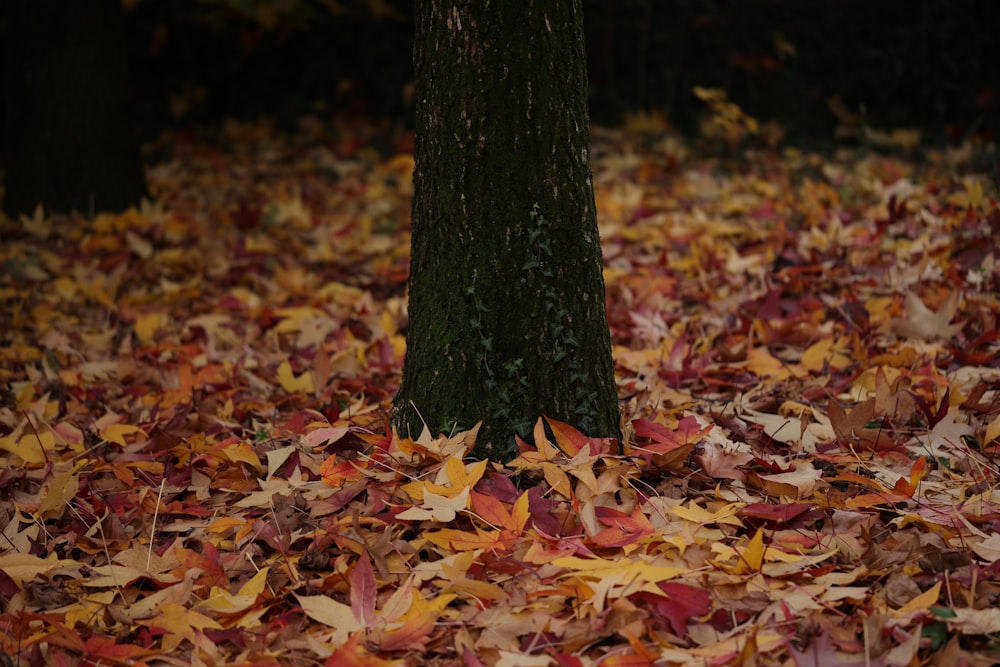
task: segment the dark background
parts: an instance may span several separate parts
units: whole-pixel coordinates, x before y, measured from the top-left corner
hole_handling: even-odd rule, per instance
[[[919,127],[928,142],[958,141],[971,137],[990,140],[996,135],[1000,113],[1000,3],[995,0],[836,0],[813,2],[790,0],[584,0],[591,88],[591,112],[595,123],[616,124],[628,111],[661,109],[675,128],[692,132],[705,107],[691,92],[694,86],[723,88],[744,111],[762,121],[779,121],[791,142],[822,147],[833,142],[837,119],[829,100],[839,97],[843,109],[878,129]],[[407,122],[411,115],[412,0],[132,0],[125,3],[136,127],[144,141],[171,126],[218,123],[223,117],[254,118],[264,113],[285,124],[309,112],[343,112]]]

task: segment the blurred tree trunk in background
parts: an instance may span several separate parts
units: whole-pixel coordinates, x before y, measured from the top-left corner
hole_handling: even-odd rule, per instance
[[[540,415],[566,421],[592,436],[619,437],[619,414],[606,313],[601,254],[589,160],[588,90],[580,0],[520,0],[451,2],[422,0],[416,1],[416,131],[411,275],[409,286],[409,326],[403,382],[395,402],[394,420],[403,435],[419,436],[424,419],[434,434],[469,428],[482,418],[476,455],[503,460],[515,453],[513,433],[527,435]]]
[[[125,25],[121,0],[9,0],[5,4],[5,129],[5,208],[9,214],[29,213],[41,202],[48,211],[88,213],[105,210],[121,210],[138,203],[145,192],[145,182],[130,119]]]

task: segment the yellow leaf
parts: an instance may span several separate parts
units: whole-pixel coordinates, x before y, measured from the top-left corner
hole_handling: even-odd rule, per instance
[[[62,301],[68,302],[74,299],[77,293],[77,286],[75,282],[66,276],[63,276],[53,281],[52,286]]]
[[[743,574],[760,571],[763,563],[764,557],[763,530],[758,529],[754,536],[750,541],[745,549],[740,550],[741,552],[739,562],[734,571],[739,574]]]
[[[290,363],[286,360],[281,363],[277,372],[278,379],[282,387],[289,393],[314,393],[314,387],[312,375],[307,371],[296,377],[293,372]]]
[[[417,616],[428,614],[437,615],[445,609],[457,596],[453,594],[447,594],[443,593],[437,595],[430,599],[425,599],[422,595],[416,594],[413,597],[413,602],[409,610],[399,619],[405,621]]]
[[[499,530],[485,531],[477,528],[474,532],[446,528],[436,531],[423,532],[423,537],[440,548],[460,552],[471,552],[475,550],[493,549],[500,545],[501,534]]]
[[[465,464],[460,456],[450,456],[444,467],[439,470],[434,483],[422,481],[412,482],[403,486],[403,490],[416,500],[422,500],[424,492],[429,492],[439,496],[454,497],[461,493],[470,489],[479,481],[485,472],[487,464],[485,460],[474,463]]]
[[[237,594],[233,595],[223,588],[213,586],[208,598],[196,605],[196,609],[200,609],[225,614],[234,614],[241,613],[255,604],[258,596],[262,593],[265,587],[269,569],[265,567],[257,572],[255,576],[245,583]]]
[[[134,331],[142,344],[150,344],[154,342],[156,333],[169,323],[169,318],[165,313],[147,313],[138,317],[134,325]]]
[[[250,444],[243,441],[226,446],[222,451],[231,462],[243,462],[247,463],[258,470],[262,470],[262,466],[258,454]]]
[[[275,325],[274,330],[281,333],[288,332],[296,332],[300,330],[305,322],[312,320],[323,318],[328,318],[327,314],[320,309],[309,306],[279,308],[275,313],[283,319]]]
[[[894,301],[893,297],[876,297],[868,300],[865,304],[865,308],[872,324],[876,325],[889,320],[892,314],[890,310],[893,305]]]
[[[125,424],[113,424],[103,428],[99,432],[99,436],[104,440],[108,442],[112,442],[124,447],[128,444],[124,436],[142,432],[138,426]]]
[[[559,557],[551,561],[553,565],[571,570],[571,572],[562,576],[579,575],[603,579],[614,575],[623,574],[637,581],[656,583],[674,578],[689,571],[683,568],[658,565],[643,561],[616,561],[597,558],[584,558],[575,556]]]
[[[484,460],[467,466],[460,457],[454,456],[449,458],[443,471],[438,476],[437,480],[438,484],[433,486],[434,491],[449,496],[454,496],[459,492],[472,487],[476,484],[485,472],[487,461]]]
[[[44,464],[47,460],[44,450],[53,450],[55,445],[55,435],[50,431],[42,431],[37,434],[33,433],[26,434],[17,439],[13,436],[6,436],[0,439],[0,448],[9,452],[21,458],[26,465]]]
[[[81,567],[80,563],[70,560],[60,560],[52,553],[45,559],[29,554],[12,552],[0,555],[0,568],[10,579],[19,584],[31,581],[40,575],[52,575],[54,571],[71,569]]]
[[[852,362],[846,353],[848,348],[841,339],[828,338],[819,341],[808,348],[803,355],[800,363],[806,370],[815,371],[822,371],[827,364],[830,369],[840,370],[849,366]]]
[[[499,586],[490,582],[466,578],[462,578],[454,581],[449,581],[442,591],[450,593],[464,593],[466,598],[471,598],[479,600],[506,600],[510,595]]]
[[[223,533],[229,531],[230,529],[242,527],[247,521],[246,519],[234,517],[219,517],[205,528],[206,532],[213,533]]]
[[[266,585],[269,568],[265,567],[260,570],[240,588],[238,595],[243,596],[256,596],[260,594],[264,591]]]
[[[725,524],[743,526],[742,521],[734,515],[745,505],[741,503],[732,503],[724,506],[713,513],[699,506],[692,499],[687,507],[680,505],[671,509],[670,513],[690,522],[700,524]]]
[[[984,445],[993,441],[1000,437],[1000,414],[997,417],[993,419],[987,427],[984,438]]]
[[[747,353],[747,369],[762,378],[785,379],[790,376],[789,370],[783,362],[770,354],[766,348],[762,347],[755,347],[749,349]]]
[[[162,639],[162,650],[166,652],[172,651],[185,639],[192,641],[197,633],[206,628],[215,629],[223,629],[219,623],[193,610],[190,610],[179,604],[172,602],[163,605],[159,614],[151,619],[141,620],[137,623],[153,628],[159,628],[166,631]]]
[[[511,518],[511,525],[510,527],[515,534],[520,535],[530,516],[528,491],[524,491],[519,497],[512,507]]]
[[[560,494],[566,498],[570,498],[572,494],[572,489],[568,475],[557,465],[547,461],[543,461],[541,465],[544,476],[551,488],[553,492]]]
[[[933,605],[937,604],[943,582],[938,581],[935,585],[923,593],[915,597],[894,612],[896,615],[905,616],[920,611],[926,611]]]
[[[54,477],[46,486],[39,508],[38,515],[46,519],[53,519],[61,517],[79,489],[79,479],[75,470],[70,470]]]
[[[103,613],[106,608],[113,603],[118,594],[117,590],[106,590],[83,596],[79,601],[66,610],[64,620],[71,628],[78,622],[85,624],[91,623],[94,618]]]

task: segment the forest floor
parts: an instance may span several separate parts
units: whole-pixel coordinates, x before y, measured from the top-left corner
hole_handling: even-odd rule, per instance
[[[551,421],[512,463],[465,460],[473,434],[401,439],[386,427],[387,407],[400,378],[405,339],[412,139],[377,127],[311,121],[287,135],[265,124],[228,124],[218,133],[178,132],[146,149],[151,201],[138,210],[86,219],[43,215],[0,221],[0,651],[4,665],[604,665],[990,665],[1000,661],[1000,284],[998,187],[983,168],[997,157],[974,147],[896,155],[853,149],[824,157],[787,147],[718,156],[644,122],[594,131],[594,180],[604,243],[608,300],[625,436],[619,449]]]

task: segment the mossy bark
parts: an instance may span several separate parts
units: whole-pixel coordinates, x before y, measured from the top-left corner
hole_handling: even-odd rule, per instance
[[[503,460],[514,452],[513,433],[528,434],[534,421],[542,415],[569,422],[592,436],[618,437],[619,414],[605,305],[601,254],[589,160],[587,82],[580,0],[417,0],[416,5],[416,131],[412,243],[407,348],[402,385],[395,399],[394,421],[402,433],[417,436],[425,423],[436,433],[468,428],[483,419],[476,455]]]
[[[121,210],[138,203],[145,192],[145,182],[130,118],[125,24],[121,0],[10,0],[5,7],[5,163],[6,171],[4,208],[11,214],[30,213],[40,202],[50,211],[87,213],[104,210]]]

